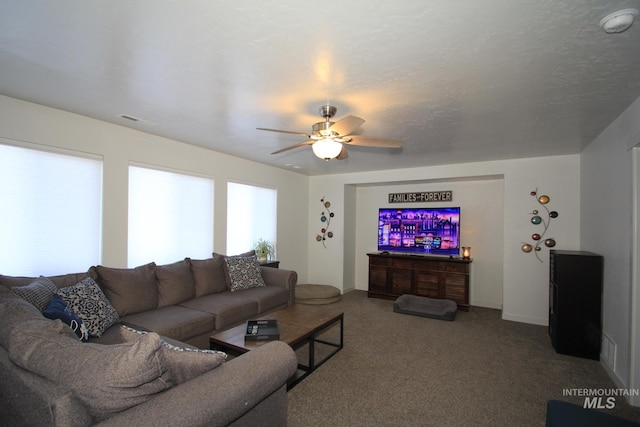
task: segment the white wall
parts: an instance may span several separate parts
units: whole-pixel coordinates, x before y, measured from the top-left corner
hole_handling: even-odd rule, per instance
[[[640,305],[638,292],[634,288],[632,244],[636,244],[634,222],[640,214],[633,211],[634,184],[640,173],[634,170],[629,149],[640,142],[640,98],[580,155],[563,156],[312,177],[305,176],[66,112],[0,96],[0,137],[13,140],[16,144],[97,154],[104,158],[103,264],[115,267],[127,266],[127,168],[131,160],[211,176],[215,178],[215,214],[214,249],[223,252],[226,245],[226,179],[272,186],[278,189],[278,251],[282,267],[297,270],[301,282],[334,284],[344,290],[363,289],[367,261],[366,252],[372,247],[366,225],[369,208],[358,204],[378,205],[378,198],[392,186],[410,191],[455,186],[454,195],[465,195],[463,215],[470,211],[481,218],[475,223],[492,222],[491,208],[502,204],[503,226],[495,233],[502,233],[502,254],[494,256],[476,230],[463,230],[473,248],[472,299],[477,304],[491,306],[499,300],[497,285],[491,282],[492,272],[497,283],[502,278],[503,318],[543,325],[547,324],[548,249],[541,251],[542,264],[531,254],[522,253],[519,246],[540,228],[531,225],[529,211],[539,208],[528,192],[536,188],[551,198],[549,207],[559,212],[559,218],[553,220],[547,235],[558,240],[557,248],[590,250],[605,255],[604,302],[604,331],[616,345],[615,361],[607,367],[620,385],[636,387],[640,385],[640,369],[633,368],[640,344],[637,328],[633,328],[632,303]],[[326,248],[314,240],[321,227],[319,218],[323,208],[319,199],[323,196],[333,204],[331,208],[336,214],[330,226],[336,237],[325,241]],[[503,186],[500,200],[497,185]],[[486,194],[489,199],[484,201],[478,194]]]
[[[366,254],[373,246],[369,231],[365,230],[370,208],[386,203],[387,188],[401,188],[408,191],[455,186],[454,197],[464,207],[462,220],[477,224],[488,219],[493,205],[502,210],[503,223],[497,226],[496,234],[501,236],[501,252],[494,253],[487,249],[492,243],[484,243],[484,234],[474,229],[461,231],[471,240],[473,263],[471,280],[478,284],[477,291],[472,283],[472,297],[476,302],[488,306],[496,304],[500,297],[491,280],[502,281],[502,297],[503,319],[543,325],[548,324],[548,251],[546,247],[539,253],[544,262],[539,262],[533,253],[526,254],[519,250],[523,241],[531,241],[531,234],[542,230],[530,223],[530,212],[540,207],[529,193],[537,188],[540,194],[547,194],[551,199],[548,207],[559,212],[558,218],[552,221],[546,236],[556,238],[558,249],[579,249],[580,243],[579,155],[570,155],[516,160],[487,162],[384,171],[311,177],[309,191],[309,280],[314,283],[331,284],[343,290],[363,289],[368,260]],[[326,242],[326,249],[314,240],[315,229],[320,227],[319,216],[321,206],[319,200],[323,196],[331,202],[336,214],[331,224],[336,237]],[[355,269],[354,283],[345,280],[345,270]],[[357,201],[355,208],[347,206],[355,195]],[[469,219],[469,211],[479,216],[477,221]],[[345,238],[354,238],[357,244],[345,243]],[[457,198],[456,193],[469,198],[470,202]],[[356,236],[352,234],[351,227],[356,227]],[[482,194],[487,194],[488,200],[482,200]],[[501,195],[498,186],[502,186]]]
[[[356,253],[364,254],[377,251],[378,209],[392,207],[425,207],[459,206],[461,210],[461,245],[472,247],[470,299],[472,305],[501,309],[503,282],[502,272],[503,236],[503,179],[493,179],[466,181],[454,181],[435,183],[421,183],[386,185],[368,185],[358,187],[357,195],[356,230]],[[419,204],[391,204],[387,202],[389,193],[399,193],[421,191],[437,191],[440,190],[453,190],[453,202],[435,202]],[[355,288],[363,290],[368,289],[368,262],[357,262]],[[345,282],[345,291],[352,284]]]
[[[631,148],[640,142],[640,99],[638,99],[583,151],[581,170],[581,211],[582,221],[581,234],[582,248],[604,256],[603,319],[603,332],[614,343],[615,349],[611,362],[607,360],[607,346],[603,344],[603,355],[602,362],[620,386],[639,388],[640,380],[637,373],[634,381],[631,363],[638,360],[638,348],[633,347],[633,340],[637,339],[638,327],[634,328],[631,303],[634,298],[632,275],[633,259],[632,245],[637,230],[634,226],[634,203],[634,179],[639,179],[634,173]]]
[[[308,195],[308,229],[306,241],[309,255],[307,269],[309,273],[308,283],[333,285],[343,290],[345,271],[345,265],[353,265],[353,252],[344,249],[351,243],[348,239],[353,237],[349,234],[350,226],[346,232],[347,238],[345,238],[345,221],[349,223],[354,221],[353,217],[345,217],[345,212],[354,212],[355,208],[349,205],[350,196],[353,192],[353,188],[349,187],[345,188],[344,182],[339,175],[330,175],[317,182],[317,186],[311,184],[315,181],[310,178],[310,187]],[[334,237],[324,241],[324,245],[316,240],[316,236],[321,234],[321,229],[326,225],[321,222],[321,213],[326,211],[321,202],[322,197],[331,203],[331,210],[336,215],[332,218],[329,230],[334,233]]]
[[[102,156],[104,160],[103,231],[102,264],[114,267],[127,267],[127,238],[128,168],[129,162],[139,162],[213,177],[215,181],[214,217],[214,250],[224,254],[226,246],[226,189],[227,179],[270,186],[278,189],[278,254],[283,268],[296,270],[301,280],[306,281],[307,247],[298,237],[307,233],[308,204],[306,198],[308,187],[308,178],[303,175],[226,155],[217,152],[133,130],[120,126],[6,97],[0,95],[0,137],[12,140],[17,144],[90,153]]]

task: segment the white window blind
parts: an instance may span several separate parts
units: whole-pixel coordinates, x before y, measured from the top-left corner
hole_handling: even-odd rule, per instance
[[[227,189],[227,255],[234,255],[251,250],[258,239],[262,239],[276,243],[277,205],[277,190],[269,188],[232,182],[228,182]]]
[[[101,263],[102,161],[94,158],[88,158],[0,144],[0,199],[2,203],[0,210],[0,274],[29,276],[50,275],[87,271],[90,266]]]
[[[195,258],[210,258],[213,251],[213,225],[214,183],[213,179],[131,165],[129,171],[128,266],[133,267],[154,261],[158,264],[171,263],[188,257]]]

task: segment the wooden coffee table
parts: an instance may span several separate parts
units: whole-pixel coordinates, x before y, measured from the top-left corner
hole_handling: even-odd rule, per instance
[[[298,369],[304,373],[300,375],[296,374],[288,383],[288,389],[292,388],[339,351],[343,348],[343,313],[324,306],[314,306],[298,304],[290,306],[251,320],[258,320],[277,319],[279,328],[280,340],[288,344],[295,350],[308,344],[308,360],[307,364],[298,363]],[[210,337],[210,348],[223,351],[233,355],[240,355],[265,344],[269,340],[255,341],[245,341],[246,322],[229,329],[218,333]],[[318,337],[336,325],[339,327],[339,339],[335,343]],[[331,347],[331,351],[316,362],[316,347],[317,343]]]

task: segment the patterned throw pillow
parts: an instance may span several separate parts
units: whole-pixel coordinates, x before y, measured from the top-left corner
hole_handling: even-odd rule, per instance
[[[120,321],[118,314],[97,284],[93,279],[87,277],[75,285],[60,289],[57,292],[71,308],[84,322],[90,335],[99,337],[112,325]]]
[[[229,284],[231,292],[253,288],[266,286],[266,285],[262,277],[259,261],[255,255],[250,257],[244,257],[236,256],[226,257],[225,260],[229,277]]]
[[[43,276],[41,276],[27,286],[14,287],[13,291],[19,296],[36,307],[42,312],[58,289],[56,285],[49,279]]]
[[[226,360],[227,354],[220,351],[180,347],[175,346],[167,342],[161,338],[161,349],[170,377],[177,385],[196,377],[218,366]],[[141,331],[122,325],[120,331],[123,338],[126,342],[137,341],[139,337],[149,332]]]
[[[89,337],[88,331],[81,318],[74,313],[74,312],[62,298],[60,295],[54,295],[42,314],[46,317],[53,320],[59,319],[69,326],[74,332],[83,342],[87,342]]]

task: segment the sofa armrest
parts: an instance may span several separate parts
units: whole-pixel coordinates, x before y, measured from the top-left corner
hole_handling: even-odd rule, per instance
[[[141,404],[120,413],[104,421],[100,426],[148,426],[167,425],[210,426],[225,426],[239,419],[277,391],[282,390],[288,379],[297,371],[297,361],[294,351],[282,341],[272,341],[227,362],[197,377],[164,392]],[[286,392],[280,398],[286,409]],[[271,421],[264,419],[265,426]]]
[[[295,271],[261,266],[261,270],[263,279],[268,286],[283,286],[289,290],[289,298],[288,305],[293,305],[295,302],[295,286],[297,282],[297,274]]]

